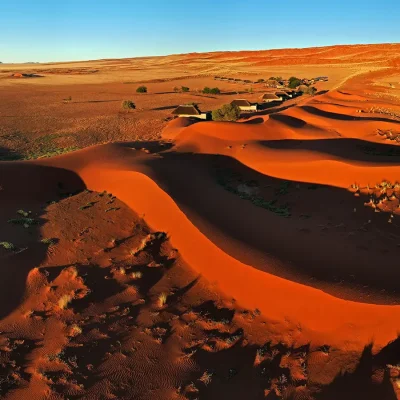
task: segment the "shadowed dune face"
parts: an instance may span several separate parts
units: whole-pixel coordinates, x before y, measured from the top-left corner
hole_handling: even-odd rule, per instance
[[[0,293],[0,316],[3,317],[9,314],[20,302],[25,291],[26,279],[30,271],[41,263],[47,256],[47,247],[40,243],[41,237],[40,232],[41,226],[47,221],[43,216],[46,208],[51,202],[55,202],[85,188],[84,183],[78,175],[65,169],[36,165],[28,163],[24,164],[16,163],[0,163],[0,175],[1,189],[0,193],[1,203],[0,216],[1,220],[0,229],[0,242],[10,243],[16,248],[12,252],[5,248],[0,248],[0,272],[2,279],[2,289]]]
[[[383,164],[397,165],[400,161],[400,147],[395,145],[379,143],[369,143],[360,139],[342,138],[343,139],[289,140],[280,140],[264,141],[260,143],[266,147],[272,149],[288,151],[300,151],[311,152],[334,157],[341,160],[356,161],[378,165]]]

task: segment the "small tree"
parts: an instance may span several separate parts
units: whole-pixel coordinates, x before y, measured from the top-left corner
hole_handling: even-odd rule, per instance
[[[299,78],[295,77],[291,77],[290,79],[289,77],[289,88],[292,88],[293,89],[299,86],[300,84],[301,86],[301,80]]]
[[[211,90],[209,87],[204,87],[203,91],[201,91],[205,94],[209,94]]]
[[[212,112],[212,119],[215,121],[235,121],[240,118],[240,109],[238,106],[230,104],[224,104],[220,109],[214,110]]]
[[[189,90],[189,87],[182,86],[181,88],[182,92],[189,92],[190,88]]]
[[[133,101],[129,100],[124,100],[126,101],[123,101],[122,105],[123,109],[130,110],[135,109],[136,107],[136,106]]]
[[[145,86],[139,86],[136,90],[137,93],[147,93],[147,87]]]
[[[221,92],[219,88],[217,87],[213,88],[211,88],[209,93],[212,94],[220,94]]]

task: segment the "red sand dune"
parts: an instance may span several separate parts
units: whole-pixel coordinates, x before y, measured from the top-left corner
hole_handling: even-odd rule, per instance
[[[205,398],[325,398],[342,398],[343,393],[370,399],[376,393],[391,400],[395,394],[399,361],[398,343],[400,312],[398,255],[400,206],[400,145],[385,134],[400,132],[400,119],[396,101],[376,94],[372,81],[386,75],[375,74],[355,76],[338,89],[307,98],[278,112],[268,111],[237,122],[197,122],[183,118],[170,121],[161,135],[168,142],[103,144],[56,157],[22,162],[0,162],[1,205],[0,218],[6,222],[0,233],[17,247],[0,249],[3,290],[0,294],[0,330],[11,337],[0,336],[2,369],[7,370],[7,399],[48,396],[85,396],[89,398],[195,398],[200,380]],[[296,50],[296,63],[349,62],[378,59],[384,65],[399,45]],[[190,54],[186,58],[238,59],[259,63],[295,63],[291,51]],[[261,387],[253,374],[274,374],[273,359],[266,363],[264,349],[255,345],[266,340],[283,348],[267,350],[279,353],[278,374]],[[356,395],[347,380],[340,387],[340,371],[352,370],[357,379],[367,364],[368,386],[362,378]],[[214,365],[220,380],[214,391],[207,392],[210,369],[199,371],[199,367]],[[16,377],[11,373],[13,352],[25,362]],[[226,383],[236,374],[235,359],[246,369],[228,390]],[[14,222],[10,215],[36,216],[37,229],[24,219]],[[212,320],[202,306],[224,315],[224,322]],[[44,249],[38,238],[57,238],[59,242]],[[388,382],[386,397],[376,384]],[[327,347],[339,352],[337,358],[331,359]],[[322,387],[333,385],[332,392],[320,393]],[[290,374],[290,386],[280,377]],[[314,380],[316,388],[307,386]]]

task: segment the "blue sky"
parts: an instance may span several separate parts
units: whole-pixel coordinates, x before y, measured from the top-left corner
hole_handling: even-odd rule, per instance
[[[82,60],[105,58],[117,58],[205,51],[284,48],[321,46],[335,44],[382,43],[400,42],[400,0],[374,0],[286,1],[202,0],[193,2],[186,0],[71,0],[57,1],[51,0],[20,0],[14,2],[5,0],[0,6],[0,62],[53,61]]]

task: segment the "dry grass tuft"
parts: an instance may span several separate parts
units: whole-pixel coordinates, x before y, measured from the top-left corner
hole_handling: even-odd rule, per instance
[[[58,305],[60,309],[65,309],[69,303],[73,300],[74,296],[70,294],[66,294],[62,296],[61,296],[59,300],[58,301]]]
[[[143,278],[141,277],[143,276],[142,272],[138,271],[134,271],[136,272],[132,272],[131,277],[136,280],[137,279]]]
[[[159,307],[163,307],[167,302],[167,294],[163,292],[164,293],[161,293],[158,297],[158,303]]]

